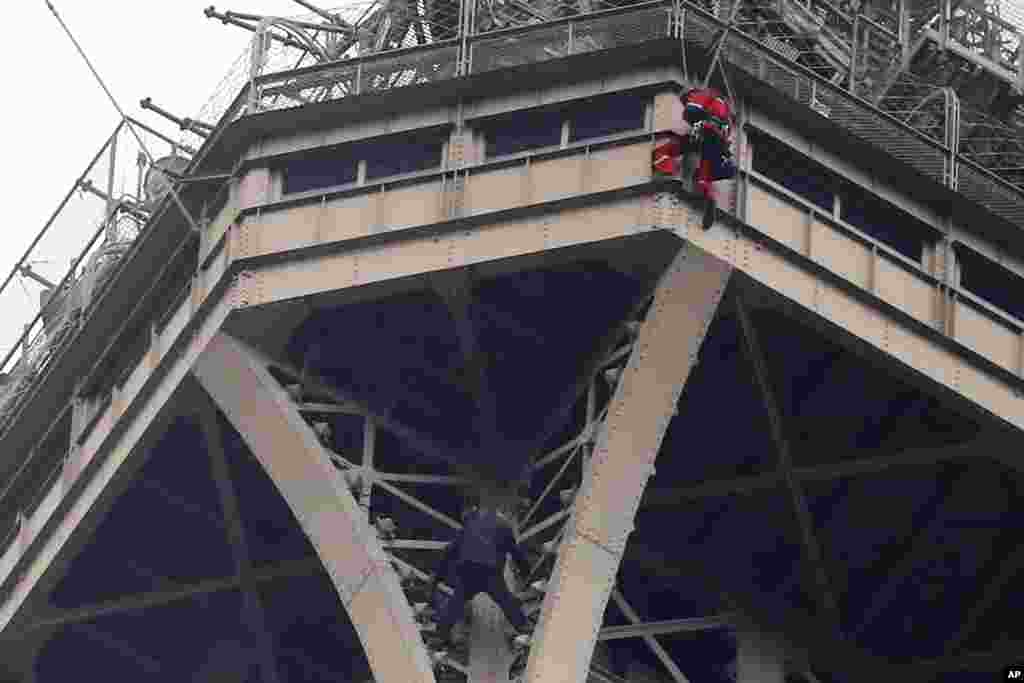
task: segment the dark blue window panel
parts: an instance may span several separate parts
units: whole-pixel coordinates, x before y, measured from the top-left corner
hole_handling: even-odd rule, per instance
[[[834,200],[835,176],[822,166],[798,153],[770,136],[751,130],[750,139],[754,145],[753,164],[754,170],[794,193],[813,203],[825,211],[832,211]]]
[[[486,153],[488,157],[509,155],[533,149],[556,146],[560,145],[562,124],[566,114],[557,110],[531,110],[508,115],[488,122],[483,128],[486,141]]]
[[[575,107],[571,119],[570,142],[618,134],[636,130],[642,130],[645,126],[645,110],[647,98],[639,95],[627,93],[593,98]]]
[[[443,147],[443,140],[440,133],[423,135],[405,136],[387,139],[365,145],[363,155],[367,162],[366,174],[367,180],[422,171],[440,167]]]
[[[963,288],[1019,319],[1024,321],[1024,302],[1021,295],[1024,291],[1024,278],[976,252],[958,243],[956,247],[956,253],[961,265],[961,284]]]
[[[890,247],[909,259],[917,262],[921,262],[924,240],[929,230],[918,221],[904,212],[871,195],[867,192],[853,185],[846,185],[843,190],[841,214],[842,220]]]
[[[309,154],[286,162],[282,169],[284,177],[284,195],[349,184],[356,182],[358,159],[351,148],[327,152],[319,150],[314,154]]]

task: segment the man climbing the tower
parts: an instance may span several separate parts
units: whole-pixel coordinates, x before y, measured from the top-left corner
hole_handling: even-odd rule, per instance
[[[528,642],[528,622],[519,599],[509,589],[503,576],[507,556],[511,556],[519,568],[521,576],[527,576],[530,570],[529,560],[517,544],[511,522],[502,512],[473,505],[464,516],[464,526],[456,538],[447,546],[439,568],[433,579],[430,595],[435,595],[438,579],[443,576],[453,578],[454,593],[440,612],[437,635],[447,645],[451,645],[451,631],[459,615],[463,613],[466,603],[480,593],[487,593],[501,609],[519,634],[515,642],[521,646]]]
[[[734,178],[736,171],[730,148],[732,127],[734,120],[731,104],[714,88],[696,88],[680,92],[680,99],[684,108],[684,120],[678,132],[655,150],[654,166],[656,171],[677,177],[681,172],[681,158],[690,151],[697,152],[699,156],[693,179],[695,186],[706,200],[703,226],[705,230],[710,228],[716,216],[717,206],[713,184],[717,181]]]

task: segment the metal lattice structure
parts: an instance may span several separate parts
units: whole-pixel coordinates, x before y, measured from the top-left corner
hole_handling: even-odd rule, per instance
[[[172,118],[187,132],[176,143],[150,129],[146,134],[185,159],[219,129],[243,116],[579,54],[677,36],[691,49],[715,50],[714,36],[728,35],[719,43],[723,61],[762,79],[856,134],[1015,223],[1024,224],[1019,185],[1024,165],[1018,110],[1020,12],[1012,4],[853,3],[836,7],[825,0],[691,4],[588,2],[554,2],[361,3],[289,19],[207,9],[208,16],[253,32],[252,45],[228,73],[216,93],[194,120]],[[55,296],[6,357],[2,419],[8,419],[60,344],[80,307],[74,294]],[[120,170],[108,175],[103,169],[106,145],[76,187],[101,201],[114,192],[101,226],[131,221],[131,232],[142,229],[151,209],[140,198],[143,171],[129,151],[112,158]],[[77,261],[62,287],[81,288],[85,272],[110,270],[132,241],[101,227]],[[52,249],[44,240],[18,261],[1,294],[8,296],[16,272]],[[82,222],[76,213],[62,205],[50,223],[58,224],[49,234],[67,238],[59,223]],[[137,174],[140,180],[134,194],[123,192],[124,178]],[[121,186],[97,190],[121,176]]]
[[[10,593],[2,596],[0,616],[8,625],[32,588],[14,570],[37,559],[21,548],[54,543],[43,531],[68,504],[80,515],[105,494],[101,485],[69,504],[82,452],[92,457],[114,442],[113,469],[143,440],[138,428],[119,441],[119,420],[153,421],[189,372],[213,401],[198,410],[210,455],[223,449],[214,424],[219,409],[288,503],[303,535],[311,539],[378,681],[481,681],[486,639],[499,637],[500,618],[480,609],[458,648],[430,662],[425,648],[387,648],[431,636],[428,577],[449,534],[460,527],[457,511],[429,488],[465,486],[472,468],[434,462],[428,474],[410,457],[397,468],[380,462],[374,439],[386,432],[438,462],[445,447],[395,418],[395,406],[429,416],[432,399],[473,402],[470,421],[496,420],[498,411],[488,400],[486,360],[473,337],[487,326],[469,312],[474,298],[485,298],[470,272],[477,262],[529,255],[517,226],[498,228],[472,253],[450,235],[423,246],[412,240],[352,259],[322,249],[276,270],[269,262],[270,227],[238,213],[223,230],[223,252],[185,259],[184,285],[117,361],[99,367],[97,387],[74,405],[54,441],[34,450],[0,492],[8,530],[0,554]],[[365,94],[667,39],[681,41],[683,57],[720,57],[726,82],[739,71],[759,80],[1011,222],[1024,223],[1018,181],[1023,153],[1012,108],[1002,117],[984,114],[986,78],[1009,83],[994,66],[961,80],[949,61],[986,59],[1007,72],[1016,58],[1011,25],[997,22],[1000,9],[865,4],[836,7],[823,1],[744,2],[703,4],[652,2],[627,4],[488,2],[370,4],[290,19],[208,10],[208,16],[253,31],[253,44],[197,119],[175,119],[187,136],[177,144],[157,134],[172,162],[147,168],[112,139],[74,188],[103,201],[98,230],[5,362],[10,371],[0,392],[0,435],[20,417],[20,407],[67,344],[166,203],[157,188],[189,179],[187,170],[236,120]],[[752,288],[724,297],[735,269],[779,289],[791,284],[801,306],[820,310],[822,296],[831,299],[833,322],[885,331],[879,344],[890,352],[890,331],[904,332],[888,315],[797,272],[793,254],[766,253],[736,226],[748,216],[729,217],[730,231],[696,234],[696,212],[663,194],[647,203],[566,219],[557,239],[576,249],[591,243],[598,228],[617,241],[657,226],[683,243],[672,262],[625,316],[620,316],[578,376],[586,381],[565,391],[569,413],[578,389],[583,407],[563,435],[549,434],[512,510],[535,564],[523,587],[537,643],[512,666],[516,674],[535,681],[623,680],[601,670],[602,642],[641,639],[669,680],[686,681],[678,656],[654,636],[741,628],[737,613],[655,620],[651,605],[638,607],[619,572],[633,563],[669,582],[674,562],[659,561],[656,539],[631,537],[638,514],[680,504],[675,490],[645,493],[676,416],[696,409],[681,397],[714,320],[737,326],[736,343],[720,329],[711,356],[742,346],[754,392],[766,417],[771,473],[756,481],[728,481],[728,487],[780,488],[798,550],[785,560],[798,568],[778,582],[791,598],[813,603],[823,621],[838,617],[837,589],[806,499],[814,477],[839,478],[834,462],[817,472],[797,466],[766,351],[746,302],[758,300]],[[266,307],[329,299],[333,292],[405,276],[423,279],[441,302],[444,335],[455,338],[462,365],[438,368],[409,352],[419,382],[444,389],[432,398],[400,394],[412,382],[399,371],[387,397],[352,380],[351,395],[309,369],[319,361],[306,346],[298,368],[247,345],[221,328],[248,315],[255,338],[280,323]],[[760,207],[776,202],[762,220],[781,239],[807,231],[806,259],[835,256],[810,248],[812,230],[843,246],[850,262],[870,263],[872,293],[925,292],[907,313],[921,326],[933,326],[931,303],[949,294],[930,272],[896,267],[807,208],[788,206],[746,177]],[[957,363],[955,373],[935,380],[958,392],[963,371],[985,407],[1010,422],[1020,414],[982,371],[905,332],[905,356],[919,374],[936,371],[920,359]],[[254,569],[239,541],[241,521],[217,472],[237,573],[232,589],[247,595],[251,631],[260,632]],[[947,656],[964,648],[990,600],[987,588],[962,627],[944,641]],[[355,417],[362,437],[360,453],[335,435],[338,416]],[[466,186],[441,182],[445,211],[457,221]],[[783,662],[811,683],[815,678],[797,652],[771,658],[779,681]],[[629,259],[604,274],[609,293],[628,284]],[[861,613],[857,636],[886,610],[886,601],[879,597]],[[715,673],[736,681],[750,641],[741,639],[735,660]],[[296,253],[308,247],[299,235],[280,230],[274,243]],[[288,209],[295,225],[313,225],[312,209],[301,202]],[[126,157],[138,172],[134,193],[118,186]],[[467,280],[440,286],[431,258]],[[125,405],[159,385],[158,399],[128,414]],[[1006,347],[993,320],[966,322]],[[269,179],[266,168],[247,172],[247,190]],[[998,433],[971,443],[967,426],[957,432],[967,444],[998,445]],[[387,301],[380,305],[401,320],[409,311]],[[531,276],[525,276],[507,289],[529,293]],[[676,433],[675,452],[687,454],[691,444]],[[31,273],[32,249],[14,275]],[[535,229],[550,250],[548,222]],[[603,624],[613,607],[625,623]],[[364,330],[356,316],[338,327]],[[883,576],[881,595],[900,581]],[[1002,372],[1020,359],[996,358]],[[564,322],[558,317],[548,331],[550,341]],[[99,606],[84,619],[122,606]],[[929,63],[937,44],[946,58]],[[642,214],[642,228],[625,224]],[[77,444],[68,451],[64,430]]]

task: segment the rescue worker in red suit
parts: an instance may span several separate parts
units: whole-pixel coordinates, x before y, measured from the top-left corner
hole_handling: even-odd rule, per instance
[[[710,228],[713,223],[716,211],[716,202],[713,183],[717,181],[733,178],[737,171],[730,151],[732,126],[734,119],[731,107],[726,99],[713,87],[687,90],[680,98],[684,106],[684,118],[689,127],[686,135],[676,135],[655,150],[654,166],[657,171],[674,176],[680,173],[680,158],[689,151],[697,151],[701,155],[694,175],[694,184],[707,201],[703,222],[704,229]]]
[[[498,511],[474,507],[466,515],[464,527],[446,549],[440,566],[433,580],[431,595],[435,595],[438,578],[452,574],[454,594],[440,611],[437,635],[445,645],[451,646],[451,631],[459,616],[464,613],[466,603],[480,593],[487,593],[502,610],[509,621],[522,636],[528,635],[528,622],[519,599],[508,589],[504,574],[506,557],[510,555],[520,570],[520,576],[529,576],[530,566],[527,557],[517,544],[511,523]]]

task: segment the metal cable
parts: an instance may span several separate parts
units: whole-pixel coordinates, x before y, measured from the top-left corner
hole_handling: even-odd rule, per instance
[[[69,38],[95,78],[135,138],[140,148],[146,156],[148,162],[152,167],[154,164],[154,158],[127,116],[85,53],[83,49],[59,14],[50,0],[45,0],[47,6]],[[194,233],[198,233],[200,228],[182,201],[174,184],[169,183],[169,191],[179,209],[188,222]]]

